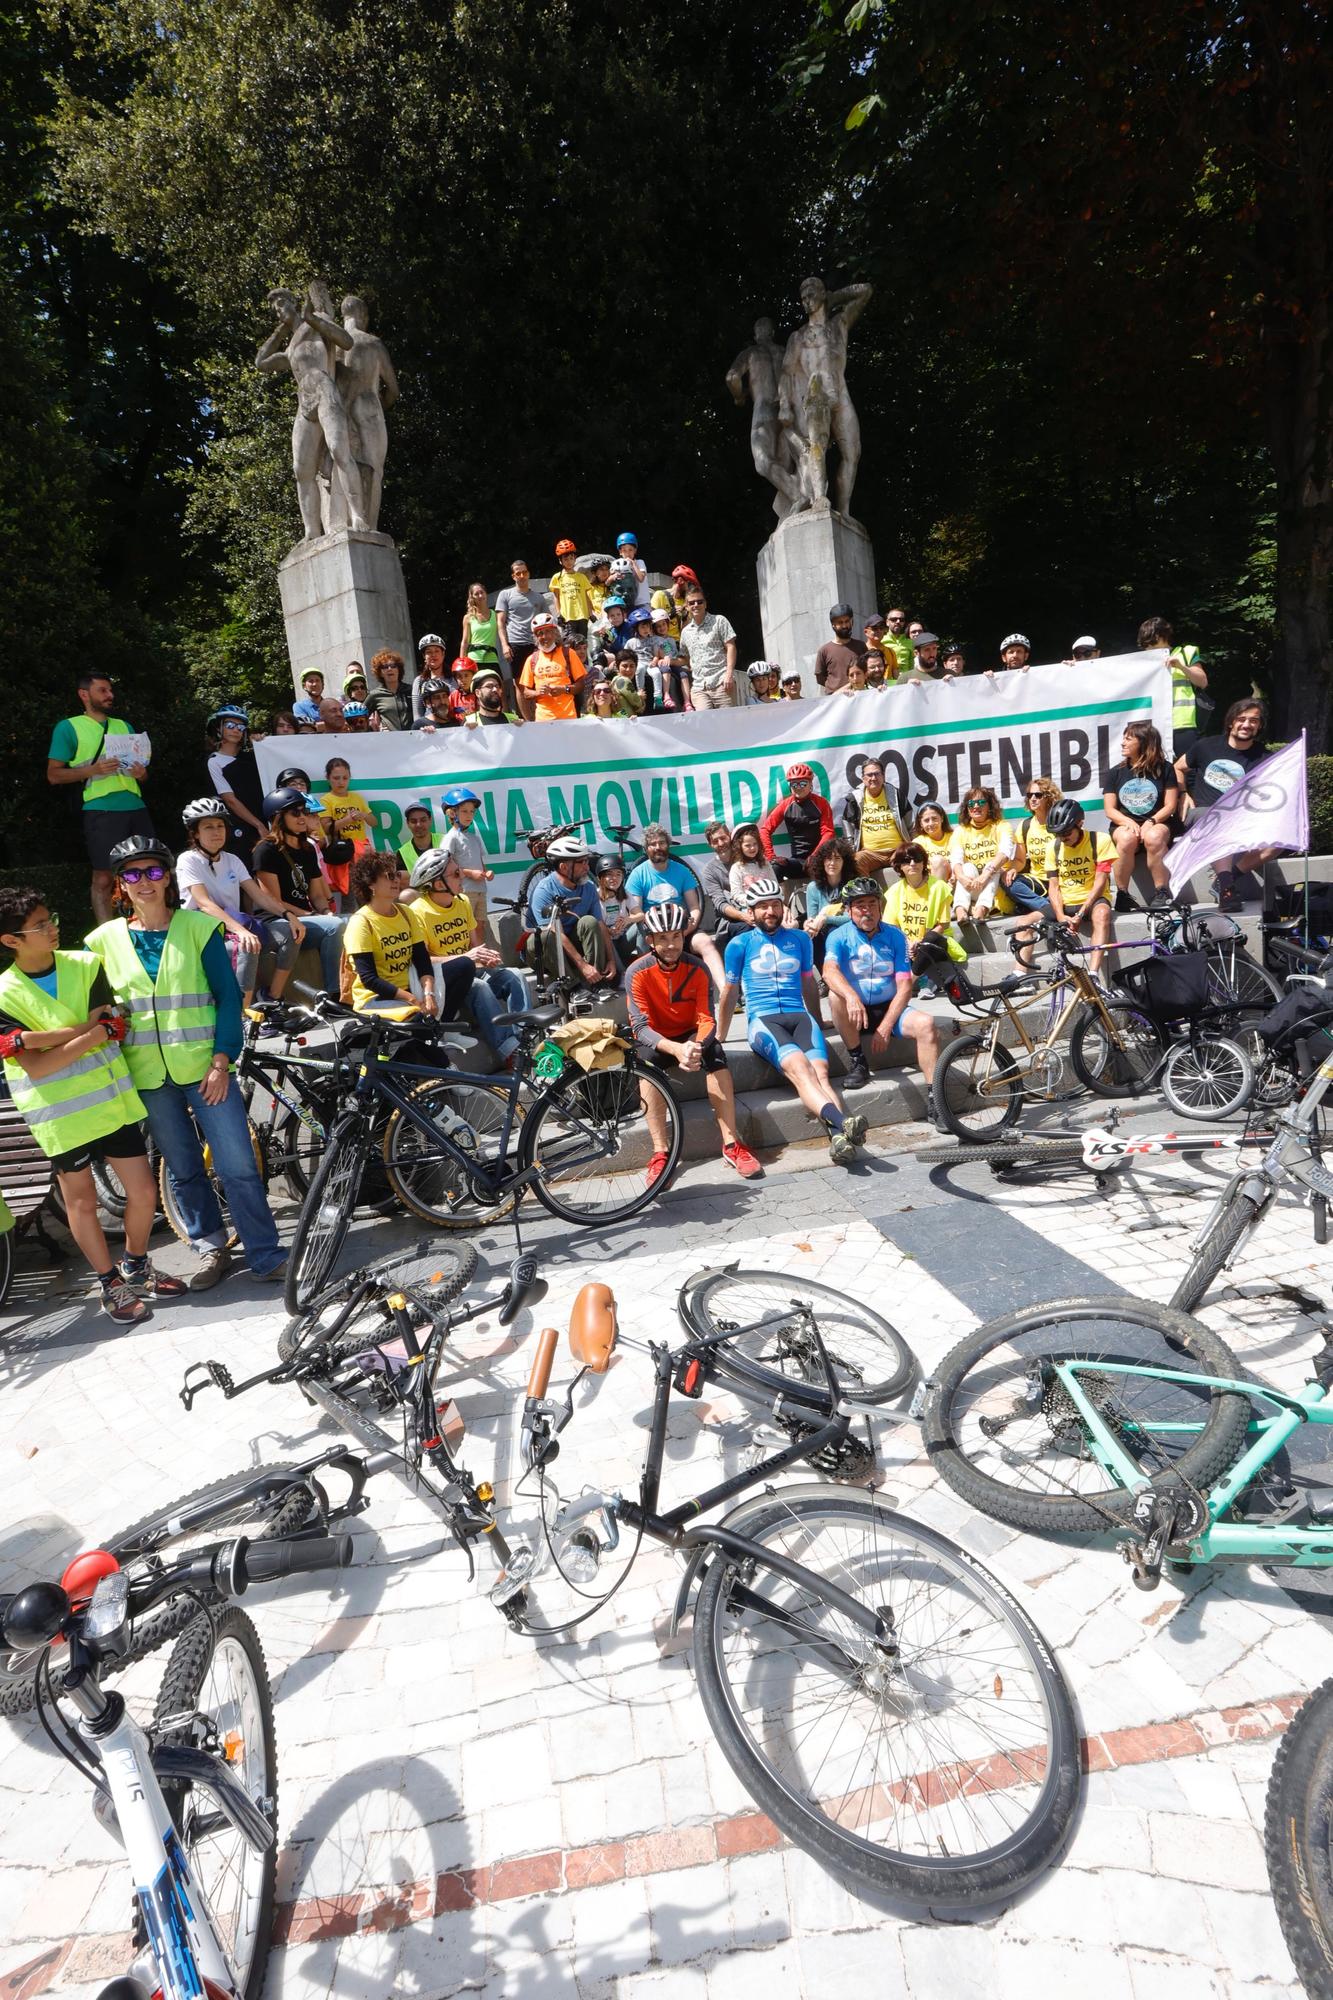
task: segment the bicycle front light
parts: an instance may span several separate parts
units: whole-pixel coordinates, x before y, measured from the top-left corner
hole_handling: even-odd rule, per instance
[[[129,1579],[124,1571],[119,1569],[102,1577],[98,1582],[83,1621],[83,1635],[102,1651],[113,1650],[111,1642],[124,1632],[128,1619],[129,1597]]]

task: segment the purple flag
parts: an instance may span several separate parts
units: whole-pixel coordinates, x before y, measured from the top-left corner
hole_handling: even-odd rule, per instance
[[[1213,804],[1191,814],[1183,834],[1168,851],[1167,866],[1172,892],[1179,892],[1191,876],[1216,860],[1265,847],[1278,847],[1301,854],[1309,848],[1309,826],[1305,732],[1301,736],[1239,777]]]

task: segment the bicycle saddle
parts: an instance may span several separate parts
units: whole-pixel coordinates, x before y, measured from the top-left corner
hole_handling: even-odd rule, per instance
[[[571,1310],[569,1329],[569,1346],[574,1359],[595,1374],[605,1374],[616,1344],[618,1329],[615,1298],[611,1288],[604,1283],[592,1282],[581,1287]]]
[[[563,1011],[558,1005],[546,1004],[533,1008],[503,1013],[495,1017],[494,1026],[531,1026],[545,1028],[561,1020]]]

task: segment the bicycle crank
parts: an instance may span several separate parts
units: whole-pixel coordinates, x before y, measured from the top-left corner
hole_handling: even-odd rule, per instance
[[[1142,1540],[1131,1540],[1122,1545],[1122,1558],[1131,1565],[1133,1583],[1141,1590],[1152,1591],[1160,1584],[1164,1561],[1186,1561],[1189,1543],[1201,1533],[1209,1517],[1201,1496],[1186,1487],[1165,1492],[1146,1487],[1140,1490],[1131,1509],[1134,1525],[1144,1532]]]

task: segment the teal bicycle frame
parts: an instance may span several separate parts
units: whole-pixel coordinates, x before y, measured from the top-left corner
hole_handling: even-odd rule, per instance
[[[1055,1362],[1054,1371],[1083,1418],[1093,1455],[1108,1477],[1131,1493],[1154,1489],[1153,1482],[1123,1449],[1078,1381],[1080,1371],[1088,1370],[1100,1377],[1119,1375],[1199,1386],[1213,1392],[1233,1392],[1273,1407],[1274,1415],[1252,1418],[1249,1429],[1256,1437],[1229,1472],[1202,1495],[1210,1524],[1185,1544],[1188,1553],[1181,1558],[1173,1545],[1171,1559],[1193,1563],[1252,1559],[1298,1567],[1333,1567],[1333,1521],[1326,1530],[1223,1522],[1221,1517],[1302,1425],[1333,1426],[1333,1407],[1321,1382],[1309,1381],[1295,1397],[1251,1381],[1091,1359]],[[1199,1434],[1202,1424],[1163,1424],[1146,1427],[1152,1436]]]

